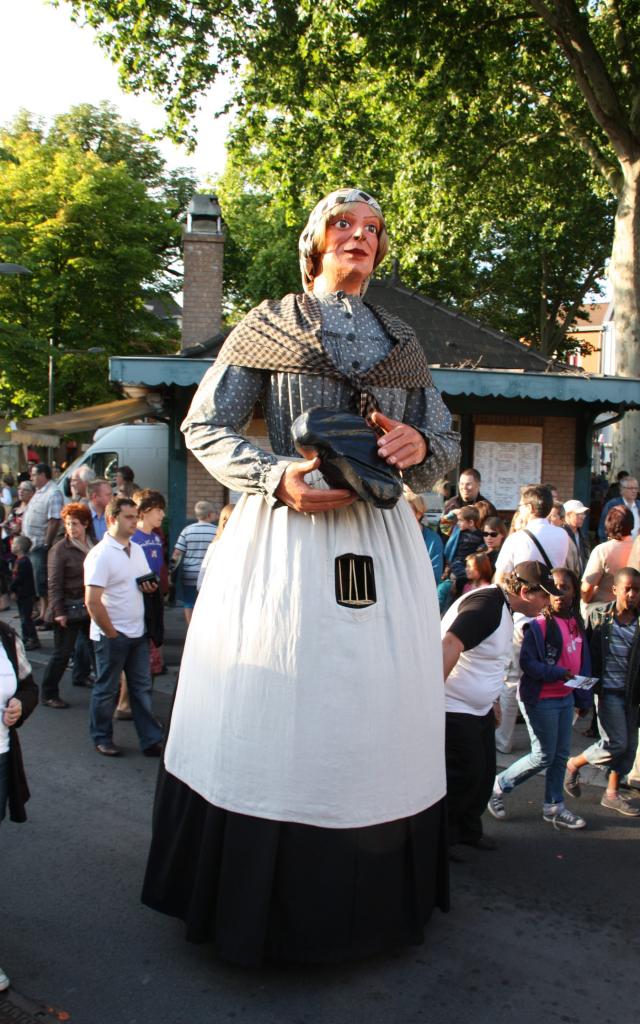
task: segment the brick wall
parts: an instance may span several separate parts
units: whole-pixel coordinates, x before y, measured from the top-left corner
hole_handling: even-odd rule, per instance
[[[543,427],[543,443],[542,482],[554,484],[557,488],[560,500],[565,501],[571,499],[574,495],[575,466],[576,420],[570,417],[545,417]]]
[[[197,500],[209,500],[219,512],[225,503],[225,494],[223,486],[210,475],[199,461],[195,458],[191,452],[187,451],[187,485],[186,518],[191,521],[194,517],[193,509]]]
[[[184,233],[184,271],[182,345],[183,349],[195,344],[207,341],[220,331],[222,319],[222,298],[224,239],[223,235],[211,235],[191,233]]]

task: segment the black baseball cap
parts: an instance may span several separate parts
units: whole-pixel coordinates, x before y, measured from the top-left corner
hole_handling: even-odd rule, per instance
[[[553,580],[551,571],[543,563],[536,561],[528,561],[517,564],[514,570],[515,574],[519,581],[524,583],[531,587],[538,588],[553,596],[560,596],[560,592],[556,586]]]

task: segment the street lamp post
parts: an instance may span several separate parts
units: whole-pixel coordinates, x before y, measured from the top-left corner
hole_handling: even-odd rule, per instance
[[[66,348],[63,346],[56,346],[53,338],[49,337],[49,344],[48,369],[48,415],[53,415],[55,411],[55,355],[60,354],[89,355],[95,355],[104,353],[105,349],[102,347],[90,347],[82,350]],[[53,450],[50,446],[48,449],[48,462],[51,463],[52,459]]]

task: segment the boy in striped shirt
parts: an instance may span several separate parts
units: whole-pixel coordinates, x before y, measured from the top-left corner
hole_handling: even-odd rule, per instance
[[[185,620],[189,625],[197,594],[196,586],[201,566],[208,548],[216,533],[216,526],[213,522],[214,508],[210,502],[203,500],[195,503],[194,512],[197,522],[187,525],[180,534],[171,557],[170,571],[173,576],[181,563],[182,565],[183,600]]]
[[[587,748],[581,755],[568,759],[564,791],[573,798],[581,795],[579,769],[588,763],[607,772],[607,790],[601,801],[602,806],[627,816],[640,816],[640,805],[619,791],[620,780],[632,770],[638,742],[638,723],[640,700],[640,572],[627,566],[615,573],[613,589],[615,601],[592,615],[591,647],[593,674],[599,677],[596,696],[601,739]]]

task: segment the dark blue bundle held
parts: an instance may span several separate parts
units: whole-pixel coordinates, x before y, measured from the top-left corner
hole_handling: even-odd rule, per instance
[[[392,509],[402,494],[402,481],[399,471],[384,461],[378,453],[377,440],[379,434],[358,415],[331,409],[316,407],[298,416],[292,425],[292,436],[297,450],[307,458],[319,457],[321,474],[331,488],[349,488],[361,499],[379,508]]]

